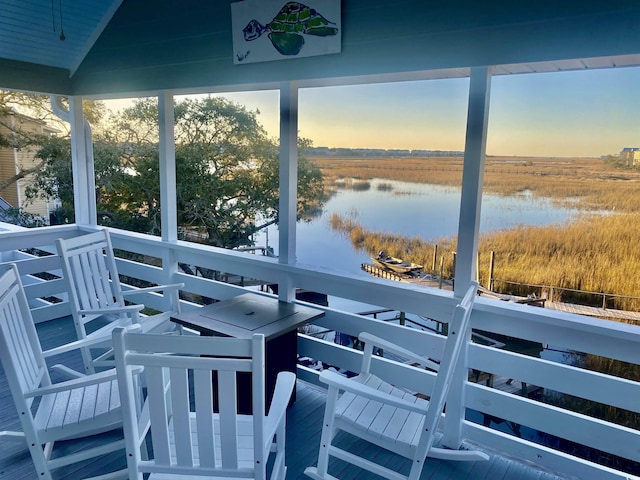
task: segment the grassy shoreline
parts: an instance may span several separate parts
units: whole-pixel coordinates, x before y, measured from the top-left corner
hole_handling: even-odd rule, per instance
[[[587,211],[596,209],[611,212],[607,214],[583,214],[569,224],[540,227],[525,226],[482,234],[479,243],[479,280],[484,285],[488,284],[490,254],[495,251],[494,278],[510,282],[555,286],[565,289],[590,291],[621,295],[607,305],[612,308],[640,311],[640,301],[623,297],[640,296],[640,249],[637,244],[640,237],[640,171],[618,169],[597,159],[550,159],[511,157],[487,158],[484,190],[507,196],[526,191],[535,196],[550,197],[562,205],[569,204]],[[462,159],[436,157],[432,159],[373,159],[313,159],[325,174],[325,183],[355,181],[361,183],[375,178],[444,185],[461,186]],[[374,232],[366,230],[354,220],[333,215],[330,227],[349,236],[354,246],[372,255],[384,248],[389,254],[431,267],[433,262],[434,243],[389,232]],[[442,259],[445,276],[451,276],[456,242],[456,237],[438,239],[438,262]],[[499,282],[494,287],[503,293],[528,294],[530,290]],[[590,299],[583,295],[567,292],[564,300],[590,303]]]

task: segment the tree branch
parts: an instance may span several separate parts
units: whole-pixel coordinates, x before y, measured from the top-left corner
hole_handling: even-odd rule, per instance
[[[32,168],[27,169],[23,169],[13,176],[1,182],[0,183],[0,192],[6,188],[16,182],[22,179],[31,174],[39,172],[44,166],[45,162],[41,160],[41,162]]]
[[[275,218],[259,226],[256,226],[256,231],[259,231],[269,226],[277,223],[278,222],[278,218]]]

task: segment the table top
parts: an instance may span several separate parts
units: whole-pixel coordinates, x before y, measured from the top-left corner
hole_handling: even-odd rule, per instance
[[[220,335],[238,338],[251,338],[253,334],[258,333],[264,334],[266,341],[296,329],[300,326],[324,315],[324,311],[297,304],[282,302],[275,298],[265,296],[254,293],[247,293],[229,299],[218,302],[171,317],[172,321],[206,335]]]

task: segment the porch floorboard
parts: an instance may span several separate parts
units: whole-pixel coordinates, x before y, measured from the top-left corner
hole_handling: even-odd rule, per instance
[[[303,473],[305,468],[316,463],[326,394],[322,388],[299,381],[297,387],[297,401],[288,411],[287,426],[287,479],[309,479]],[[561,478],[498,455],[492,455],[488,462],[456,462],[427,459],[421,480],[557,480]],[[15,480],[30,480],[37,477],[25,444],[7,441],[0,438],[0,477]],[[116,452],[109,457],[58,470],[55,474],[55,479],[77,480],[125,467],[126,463],[123,452]],[[45,350],[74,339],[72,320],[68,317],[38,325],[38,331]],[[369,458],[373,458],[396,470],[408,470],[408,463],[381,449],[345,436],[340,441]],[[0,431],[18,429],[19,425],[4,372],[0,366]],[[373,475],[334,459],[329,471],[343,480],[369,480]],[[59,361],[77,369],[82,364],[79,355],[68,354]],[[89,441],[97,443],[103,441],[104,436],[120,435],[120,431],[94,437]],[[70,450],[77,448],[77,442],[67,442],[62,448]]]

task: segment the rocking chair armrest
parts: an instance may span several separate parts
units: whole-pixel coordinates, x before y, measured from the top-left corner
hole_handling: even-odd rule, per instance
[[[116,369],[111,369],[102,372],[68,380],[50,385],[40,387],[24,394],[26,398],[37,397],[60,392],[67,391],[73,389],[106,382],[117,379]]]
[[[178,290],[185,287],[185,283],[177,283],[175,284],[159,285],[155,286],[126,290],[122,292],[123,297],[129,296],[141,293],[154,292],[166,290]]]
[[[52,357],[64,353],[82,348],[87,347],[97,346],[101,344],[110,344],[110,336],[105,336],[103,337],[87,338],[75,341],[49,349],[43,352],[43,356],[46,358]]]
[[[111,344],[111,334],[103,336],[97,336],[93,337],[91,336],[65,344],[43,351],[44,358],[52,357],[64,353],[86,347],[96,346],[103,344]],[[140,325],[136,324],[126,327],[132,331],[136,331],[140,330]]]
[[[265,433],[264,437],[266,442],[270,443],[273,437],[277,432],[278,427],[286,415],[286,410],[293,392],[296,380],[295,374],[287,371],[278,372],[275,388],[272,397],[272,401],[266,418],[265,427]]]
[[[380,402],[387,405],[422,414],[426,414],[426,409],[422,406],[405,400],[399,397],[393,396],[380,391],[366,385],[361,382],[356,380],[359,377],[347,378],[335,372],[328,370],[323,370],[320,374],[319,378],[322,382],[339,389],[348,392]]]
[[[61,382],[46,386],[40,387],[24,394],[26,398],[32,398],[65,391],[73,389],[107,382],[117,380],[117,373],[115,368],[113,368],[105,371]],[[143,367],[136,367],[132,370],[134,374],[139,374],[143,372]]]
[[[370,343],[387,351],[389,351],[413,361],[433,370],[438,371],[439,367],[439,364],[431,360],[426,357],[404,348],[396,344],[366,332],[361,332],[357,338],[365,343]]]
[[[116,306],[106,308],[96,309],[89,309],[79,310],[78,313],[83,315],[100,314],[128,313],[135,312],[139,312],[145,308],[143,304],[134,304],[136,305]]]
[[[55,364],[50,367],[50,370],[58,372],[69,379],[81,378],[87,376],[87,374],[80,372],[62,364]]]

